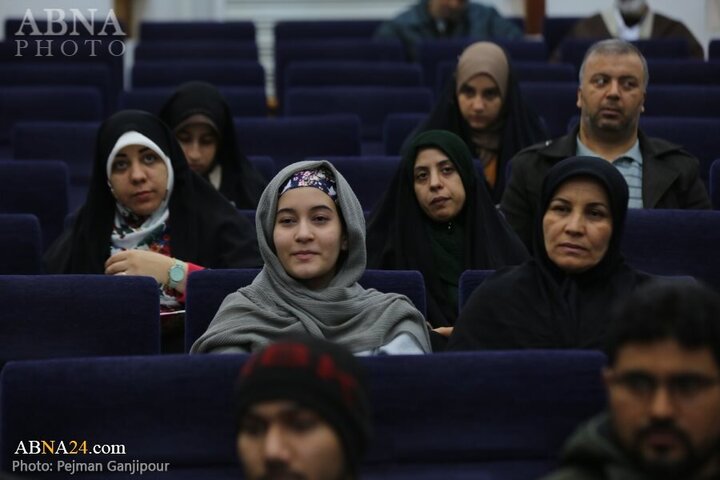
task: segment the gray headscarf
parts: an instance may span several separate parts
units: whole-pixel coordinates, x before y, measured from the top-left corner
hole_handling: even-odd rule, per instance
[[[356,196],[343,176],[328,161],[304,161],[290,165],[279,172],[266,188],[261,196],[256,214],[256,226],[260,251],[265,265],[252,284],[226,297],[208,329],[192,346],[191,353],[218,351],[255,351],[264,346],[290,334],[309,334],[342,344],[354,352],[365,352],[387,344],[402,333],[410,335],[425,351],[430,352],[429,335],[422,315],[404,295],[379,292],[374,289],[365,289],[357,283],[366,267],[365,222],[362,208]],[[328,168],[335,176],[337,193],[337,204],[345,221],[348,244],[347,255],[327,287],[320,290],[311,290],[287,274],[276,254],[272,239],[280,190],[295,172],[322,167]]]

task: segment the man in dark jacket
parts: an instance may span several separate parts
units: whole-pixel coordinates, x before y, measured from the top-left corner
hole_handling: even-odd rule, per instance
[[[699,177],[699,161],[681,147],[660,139],[647,137],[638,127],[640,115],[643,111],[648,79],[647,63],[635,46],[622,40],[612,39],[598,42],[589,49],[581,66],[577,102],[580,113],[580,124],[570,134],[549,142],[532,146],[518,153],[511,161],[512,172],[502,200],[501,207],[511,225],[529,247],[532,227],[539,203],[541,184],[545,174],[554,164],[565,158],[576,155],[594,156],[613,163],[625,177],[630,190],[629,208],[710,209],[711,204],[704,186]]]
[[[596,417],[583,426],[570,438],[563,451],[561,468],[543,480],[716,480],[720,478],[720,297],[715,291],[695,283],[684,282],[679,284],[651,283],[632,294],[615,316],[608,357],[609,365],[603,373],[609,400],[609,413]]]
[[[391,20],[383,23],[375,33],[375,38],[396,39],[403,42],[408,58],[413,61],[417,60],[417,45],[423,40],[455,38],[471,38],[477,40],[483,40],[496,38],[517,39],[522,39],[522,32],[516,24],[500,15],[494,7],[473,3],[468,0],[419,0],[417,4]]]

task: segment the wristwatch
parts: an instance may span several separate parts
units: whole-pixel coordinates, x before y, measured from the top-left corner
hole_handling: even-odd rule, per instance
[[[186,264],[178,259],[174,259],[173,265],[169,268],[168,273],[168,282],[167,286],[171,289],[176,289],[185,278],[186,274]]]

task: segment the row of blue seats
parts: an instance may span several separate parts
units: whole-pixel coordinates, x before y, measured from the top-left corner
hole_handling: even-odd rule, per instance
[[[248,156],[272,156],[277,168],[308,157],[334,156],[360,156],[398,155],[404,142],[412,132],[426,117],[426,113],[390,113],[372,115],[364,111],[366,118],[362,120],[354,115],[294,115],[276,118],[249,117],[235,118],[236,134],[242,149]],[[94,156],[94,145],[98,122],[51,122],[36,121],[15,123],[10,141],[12,153],[6,152],[5,158],[26,159],[58,159],[69,163],[72,183],[87,184]],[[711,163],[720,156],[720,138],[715,133],[720,130],[720,117],[699,118],[695,117],[642,115],[639,126],[649,135],[662,138],[681,145],[700,160],[700,175],[706,186],[710,186]],[[530,103],[542,104],[548,112],[546,120],[552,118],[557,125],[563,125],[551,137],[562,135],[577,122],[577,108],[570,101],[575,87],[561,88],[554,84],[547,89],[557,95],[535,95]],[[128,108],[152,107],[154,103],[146,99],[154,98],[158,102],[165,98],[161,92],[144,92],[129,98]],[[299,91],[297,110],[304,112],[304,104],[311,108],[317,92]],[[378,131],[374,151],[362,135],[362,124],[366,131]],[[672,109],[659,101],[647,102],[646,111],[656,108]],[[356,99],[345,97],[360,109],[367,96]],[[560,108],[561,103],[552,101],[559,96],[566,96],[567,108]],[[277,170],[263,166],[266,177],[271,178]],[[668,103],[680,103],[668,93]],[[703,101],[698,91],[695,102]],[[705,104],[713,103],[711,99],[704,99]],[[720,109],[720,88],[717,102]],[[390,112],[393,105],[385,105]]]
[[[607,362],[603,354],[589,351],[520,351],[511,352],[474,352],[420,356],[359,358],[367,374],[374,435],[360,473],[364,479],[488,479],[523,480],[538,478],[556,466],[560,447],[578,424],[602,410],[606,402],[600,371]],[[128,473],[108,472],[109,462],[169,462],[167,472],[143,472],[142,478],[162,480],[242,478],[235,451],[236,423],[232,388],[247,355],[176,355],[10,362],[0,376],[0,469],[13,473],[13,461],[31,463],[71,459],[46,455],[15,455],[20,443],[29,448],[28,440],[87,440],[88,450],[95,445],[123,445],[125,455],[77,455],[76,463],[99,462],[104,472],[81,474],[90,480],[113,477],[132,478]],[[48,478],[68,478],[68,471],[41,474]]]
[[[326,87],[297,87],[289,90],[284,107],[285,116],[341,114],[356,114],[360,119],[363,140],[378,141],[381,137],[383,123],[391,113],[428,113],[433,105],[433,92],[425,87]],[[0,144],[9,144],[12,127],[18,122],[49,120],[80,121],[98,121],[105,117],[101,95],[97,89],[89,87],[0,87]],[[644,117],[655,117],[659,116],[717,118],[720,111],[720,87],[715,85],[677,86],[651,84],[648,89]],[[568,122],[576,113],[577,82],[523,82],[520,87],[527,102],[544,120],[551,137],[562,135],[567,129]],[[226,92],[237,116],[263,111],[264,95],[260,87],[250,90],[226,88]],[[135,90],[123,93],[120,107],[157,109],[173,90],[169,88],[153,90]]]

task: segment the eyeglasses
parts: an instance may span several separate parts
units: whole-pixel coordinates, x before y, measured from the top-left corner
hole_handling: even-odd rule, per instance
[[[651,398],[657,391],[660,386],[664,386],[667,390],[669,395],[673,398],[681,400],[691,400],[707,390],[720,384],[720,378],[716,378],[694,373],[686,373],[669,376],[668,378],[661,379],[645,373],[639,372],[630,372],[616,375],[615,374],[611,382],[621,387],[633,395],[640,398]]]

